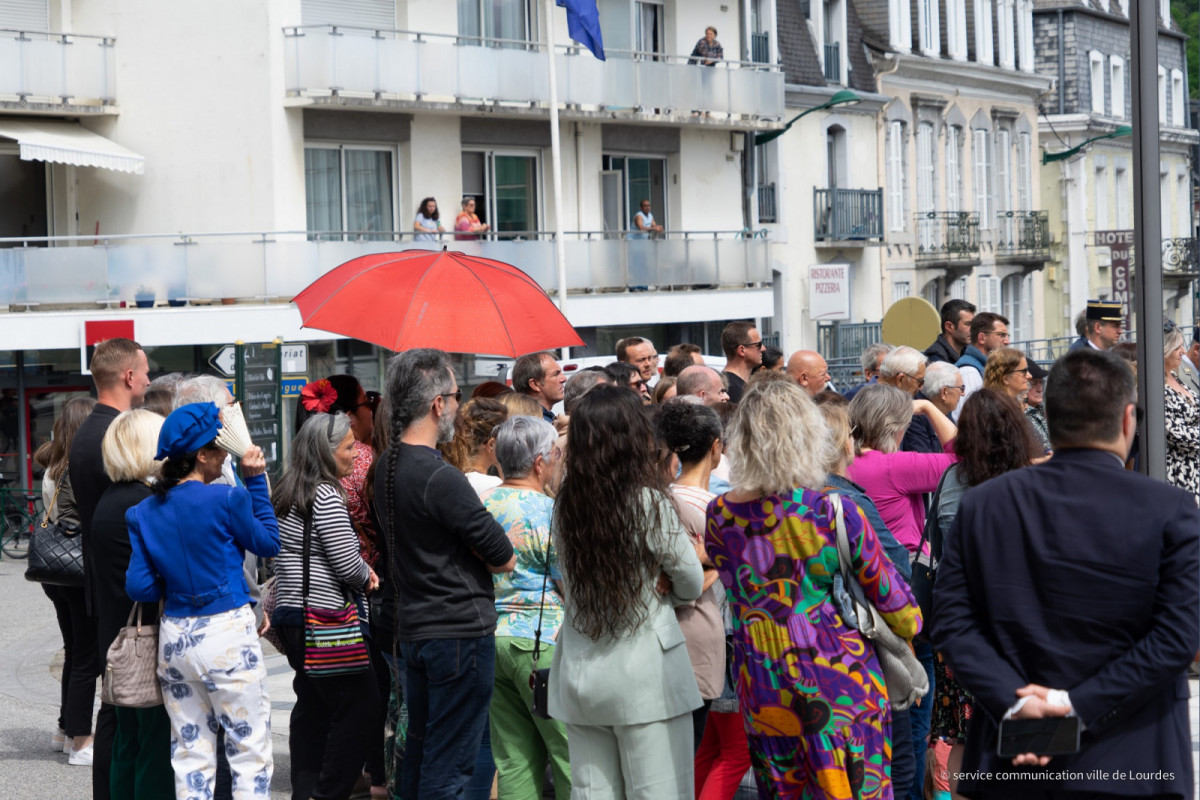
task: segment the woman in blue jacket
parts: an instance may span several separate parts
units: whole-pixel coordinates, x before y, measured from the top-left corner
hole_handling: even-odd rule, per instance
[[[126,512],[132,551],[125,588],[131,599],[142,602],[163,601],[158,672],[172,729],[172,763],[178,797],[212,797],[216,763],[215,743],[218,725],[225,729],[225,744],[237,800],[245,800],[268,791],[273,769],[270,734],[270,705],[266,690],[266,674],[242,566],[245,550],[270,558],[279,552],[279,535],[265,476],[265,459],[260,448],[251,446],[240,461],[247,488],[208,484],[220,476],[226,454],[214,444],[220,425],[218,410],[211,402],[184,405],[169,415],[160,432],[156,459],[166,459],[154,495]]]

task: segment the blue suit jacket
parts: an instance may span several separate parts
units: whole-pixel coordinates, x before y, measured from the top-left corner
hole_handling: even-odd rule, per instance
[[[997,722],[1017,699],[1014,691],[1030,682],[1067,691],[1085,729],[1079,754],[1054,757],[1047,769],[1082,773],[1083,778],[1054,784],[1023,780],[1008,784],[965,779],[959,787],[968,796],[987,791],[1018,797],[1034,788],[1117,794],[1193,794],[1186,668],[1200,645],[1200,513],[1189,493],[1124,469],[1114,455],[1102,451],[1058,449],[1047,463],[1007,473],[966,492],[947,540],[934,591],[933,642],[977,701],[961,769],[967,773],[1015,770],[996,756]],[[1148,781],[1088,779],[1090,770],[1166,773]]]

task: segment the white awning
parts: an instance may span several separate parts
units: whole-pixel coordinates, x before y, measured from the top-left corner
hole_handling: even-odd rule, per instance
[[[101,168],[131,173],[142,174],[144,170],[144,157],[76,124],[53,120],[24,120],[2,119],[0,123],[0,138],[15,139],[19,145],[19,157],[24,160],[38,160],[48,162]]]

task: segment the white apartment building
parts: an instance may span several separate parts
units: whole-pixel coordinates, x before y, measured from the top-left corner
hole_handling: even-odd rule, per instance
[[[375,389],[383,352],[300,326],[290,298],[322,273],[359,254],[442,244],[411,241],[417,203],[434,196],[448,230],[466,195],[495,233],[485,240],[444,243],[518,265],[554,294],[558,290],[552,230],[565,230],[568,315],[596,356],[611,353],[616,338],[638,332],[663,344],[690,340],[716,354],[725,321],[754,318],[764,332],[774,330],[773,241],[757,222],[747,137],[779,127],[785,109],[775,30],[775,5],[765,0],[599,0],[608,61],[602,63],[569,39],[562,10],[552,20],[561,126],[562,197],[553,197],[545,4],[536,0],[352,0],[219,0],[195,14],[152,0],[7,0],[0,8],[0,382],[11,408],[0,439],[0,472],[32,474],[26,457],[47,434],[61,402],[91,387],[80,366],[88,323],[131,320],[134,335],[148,350],[154,371],[199,370],[219,347],[235,340],[309,342],[309,377],[349,370]],[[687,56],[708,25],[716,26],[726,60],[714,68],[689,63]],[[627,235],[641,199],[649,199],[665,235],[642,240]],[[467,357],[456,362],[464,386],[492,377],[496,367]]]

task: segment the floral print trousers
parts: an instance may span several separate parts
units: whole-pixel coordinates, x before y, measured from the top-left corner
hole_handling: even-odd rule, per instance
[[[235,610],[207,616],[189,617],[164,617],[160,620],[158,673],[172,730],[171,755],[178,800],[212,800],[216,766],[216,736],[220,726],[225,729],[225,748],[233,779],[234,800],[269,797],[273,767],[270,730],[270,704],[266,689],[267,674],[258,639],[253,612],[247,604]]]

